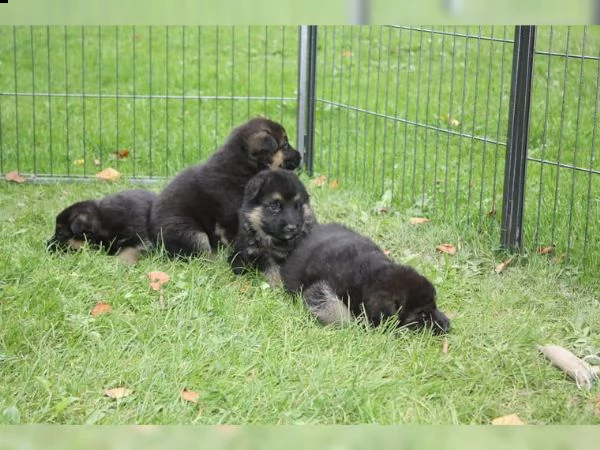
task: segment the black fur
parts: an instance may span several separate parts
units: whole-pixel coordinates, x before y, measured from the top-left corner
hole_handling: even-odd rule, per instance
[[[169,255],[189,256],[215,249],[219,242],[229,243],[235,236],[238,229],[238,210],[241,204],[245,185],[255,174],[264,169],[295,169],[300,164],[300,154],[289,144],[286,132],[280,124],[264,118],[255,118],[234,129],[223,146],[204,163],[187,168],[177,175],[163,190],[153,208],[151,217],[152,237],[157,242],[162,242]]]
[[[279,267],[301,239],[309,233],[315,223],[315,219],[309,203],[309,196],[304,185],[294,173],[286,170],[264,170],[252,178],[246,185],[242,205],[239,211],[239,231],[234,242],[234,253],[230,259],[230,263],[234,272],[240,274],[250,267],[256,268],[265,274],[272,285],[280,284]]]
[[[388,318],[394,318],[398,326],[405,326],[412,329],[431,328],[434,333],[446,333],[450,327],[449,319],[436,307],[436,290],[428,280],[413,269],[393,262],[372,240],[338,224],[316,225],[311,233],[301,241],[281,268],[281,274],[286,290],[293,293],[301,291],[304,300],[312,314],[324,324],[338,323],[348,320],[353,316],[364,314],[369,322],[375,327]]]
[[[109,195],[99,200],[88,200],[75,203],[63,210],[57,215],[54,235],[47,241],[47,249],[52,252],[79,248],[85,241],[94,247],[102,247],[111,255],[116,254],[126,248],[134,248],[139,250],[150,249],[151,245],[149,241],[149,222],[151,207],[157,197],[156,193],[140,189],[132,189]]]

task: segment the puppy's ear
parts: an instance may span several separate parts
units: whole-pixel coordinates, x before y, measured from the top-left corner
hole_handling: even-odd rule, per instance
[[[97,219],[90,213],[86,212],[86,213],[77,214],[71,219],[70,226],[71,230],[74,235],[79,236],[85,233],[97,234],[99,227],[99,223]]]
[[[259,175],[252,178],[246,185],[244,194],[245,202],[254,202],[259,195],[261,190],[265,183],[265,177]]]
[[[261,154],[266,154],[273,153],[278,147],[277,141],[266,131],[262,130],[254,133],[250,135],[247,139],[247,149],[250,156],[255,157]]]

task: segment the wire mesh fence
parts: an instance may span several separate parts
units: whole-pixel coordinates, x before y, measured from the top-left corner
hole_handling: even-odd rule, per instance
[[[0,27],[0,62],[3,75],[0,79],[0,114],[1,120],[0,171],[17,170],[42,177],[62,176],[73,177],[89,177],[108,164],[130,177],[169,177],[183,167],[204,159],[218,147],[233,126],[258,113],[294,124],[296,107],[297,48],[298,40],[296,27],[149,27]]]
[[[500,238],[509,117],[515,31],[514,27],[389,27],[319,27],[316,102],[314,171],[388,198],[402,211],[470,224],[483,233],[491,233],[497,242]],[[525,248],[543,253],[552,251],[554,261],[570,260],[589,266],[597,262],[600,249],[594,228],[599,221],[600,185],[598,175],[600,166],[595,154],[599,73],[600,27],[537,27],[529,133],[529,148],[526,165],[523,230]]]
[[[314,173],[391,201],[396,208],[412,215],[425,215],[472,226],[499,242],[509,128],[515,27],[336,26],[315,28],[308,47],[297,27],[0,27],[0,173],[13,170],[43,178],[87,178],[109,165],[127,176],[139,178],[169,177],[187,165],[203,160],[218,147],[232,127],[259,113],[282,122],[291,136],[299,135],[299,148],[309,143],[310,153],[305,159]],[[523,241],[526,249],[546,251],[551,247],[557,261],[570,260],[592,266],[597,263],[600,250],[595,228],[600,221],[600,165],[595,151],[600,70],[600,28],[595,27],[536,27],[523,216]],[[306,82],[316,90],[310,102],[302,93]],[[313,126],[306,128],[306,112]]]

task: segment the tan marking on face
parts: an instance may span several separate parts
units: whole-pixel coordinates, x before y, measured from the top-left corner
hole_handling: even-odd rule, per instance
[[[268,248],[272,244],[272,240],[271,236],[267,234],[263,231],[262,224],[262,207],[258,206],[260,207],[256,207],[246,214],[246,217],[252,228],[256,233],[256,235],[259,240],[261,245]]]
[[[260,207],[256,207],[253,209],[248,213],[246,215],[247,218],[252,227],[255,231],[262,230],[262,208]]]
[[[272,157],[272,161],[269,166],[272,169],[278,169],[283,167],[284,163],[284,155],[282,150],[279,150],[274,153]]]
[[[302,207],[303,211],[303,218],[305,223],[308,224],[313,224],[316,222],[314,214],[309,204],[305,203]]]
[[[271,200],[274,201],[278,201],[283,202],[284,200],[281,194],[279,193],[273,193],[271,196]]]
[[[218,223],[216,223],[215,228],[215,234],[218,236],[220,241],[225,245],[229,245],[229,241],[226,236],[226,232],[224,228]]]
[[[75,250],[79,250],[80,249],[84,246],[85,242],[85,240],[75,239],[76,238],[72,238],[68,240],[67,243],[69,247]]]
[[[300,194],[296,194],[293,199],[295,201],[300,201],[301,199],[301,198]]]

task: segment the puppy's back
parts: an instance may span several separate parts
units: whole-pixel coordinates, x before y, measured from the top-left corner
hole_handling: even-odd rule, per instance
[[[327,280],[333,285],[346,285],[360,282],[356,275],[360,273],[356,267],[360,260],[368,256],[372,260],[374,255],[385,256],[379,247],[370,239],[340,224],[325,224],[315,226],[310,234],[301,241],[292,253],[282,268],[282,277],[287,290],[293,292],[298,291],[302,285],[309,285],[319,280]]]

